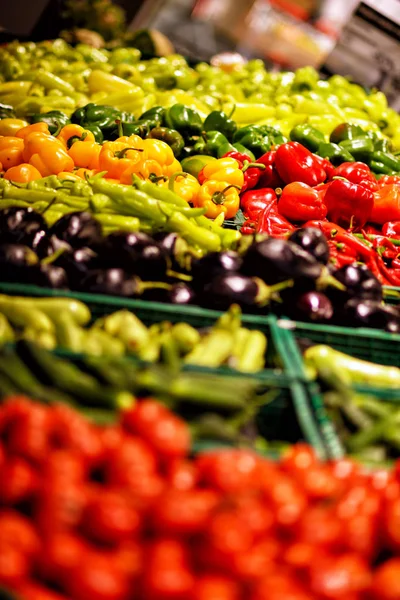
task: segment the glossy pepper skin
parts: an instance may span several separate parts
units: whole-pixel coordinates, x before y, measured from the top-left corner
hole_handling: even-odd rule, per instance
[[[363,186],[372,191],[377,190],[378,186],[377,181],[366,164],[361,162],[355,162],[353,163],[343,163],[333,171],[332,177],[342,177],[352,182]]]
[[[259,186],[265,188],[271,188],[276,189],[284,186],[284,183],[280,177],[275,166],[276,150],[271,150],[263,155],[256,161],[265,165],[265,169],[260,176],[259,182]]]
[[[240,207],[247,218],[252,221],[256,221],[263,210],[273,204],[277,206],[277,197],[275,191],[270,188],[257,188],[259,189],[249,190],[242,194],[240,200]]]
[[[326,181],[326,173],[320,165],[318,161],[309,150],[297,142],[289,142],[282,145],[277,149],[275,159],[275,166],[281,179],[287,184],[294,182],[301,182],[311,186],[315,186]]]
[[[222,133],[231,142],[237,129],[236,122],[230,118],[232,116],[220,111],[212,111],[207,117],[204,122],[204,131],[218,131]]]
[[[62,142],[52,136],[38,132],[34,132],[25,137],[25,144],[23,152],[24,161],[29,163],[38,169],[42,176],[44,177],[64,171],[72,171],[74,167],[73,159],[68,154],[66,149]]]
[[[304,222],[313,219],[324,219],[327,214],[327,208],[324,199],[324,190],[320,190],[313,188],[302,182],[294,182],[285,186],[279,199],[278,208],[279,213],[291,221],[298,222]]]
[[[0,161],[2,164],[4,170],[14,167],[22,163],[23,159],[24,141],[20,138],[12,136],[5,136],[0,138]]]
[[[272,144],[271,139],[268,134],[265,134],[254,126],[249,126],[237,130],[233,138],[233,142],[242,144],[242,145],[252,151],[256,158],[261,156],[269,150]]]
[[[295,230],[295,227],[284,216],[279,213],[278,208],[275,203],[272,203],[260,213],[256,229],[256,233],[265,233],[276,238],[282,237],[286,238],[287,234]]]
[[[312,152],[316,152],[318,149],[321,143],[325,141],[325,138],[322,132],[315,128],[307,124],[301,124],[303,125],[298,125],[291,130],[290,135],[290,140],[295,141],[301,144],[305,147]]]
[[[228,182],[227,184],[235,185],[241,189],[244,182],[244,177],[243,173],[239,167],[239,163],[233,158],[228,157],[219,159],[205,166],[199,174],[198,179],[201,185],[208,180]]]
[[[165,126],[171,129],[177,130],[184,138],[196,135],[200,135],[203,129],[203,123],[198,113],[190,108],[187,107],[182,104],[175,104],[166,110],[163,119]]]
[[[206,208],[205,216],[214,219],[223,213],[225,218],[229,219],[234,217],[239,209],[240,201],[238,190],[235,186],[223,181],[207,180],[202,185],[197,195],[193,200],[193,205],[198,208]]]
[[[396,221],[390,221],[384,224],[382,228],[382,234],[389,237],[396,238],[400,238],[400,220]]]
[[[396,184],[390,184],[380,187],[374,194],[374,201],[370,219],[373,223],[384,224],[390,221],[396,221],[400,220],[400,186]]]
[[[334,143],[328,142],[324,142],[320,144],[317,152],[319,156],[330,161],[333,165],[337,166],[345,162],[353,162],[355,160],[348,150]]]
[[[330,220],[346,228],[354,228],[363,227],[370,218],[374,203],[374,195],[370,190],[362,186],[343,179],[335,179],[330,183],[324,197],[324,201],[328,210],[328,216]]]
[[[54,135],[61,128],[70,123],[69,117],[64,113],[60,111],[50,111],[45,113],[33,114],[30,118],[31,123],[43,122],[47,124],[49,129],[50,133]]]
[[[166,143],[170,146],[173,152],[175,157],[179,157],[183,149],[185,144],[184,140],[182,136],[178,131],[164,127],[157,127],[153,128],[147,136],[147,138],[161,140]]]
[[[362,161],[368,161],[373,154],[374,150],[374,145],[371,139],[364,135],[364,136],[342,141],[339,144],[340,147],[348,151],[352,155],[355,160]]]
[[[360,126],[348,123],[344,123],[339,125],[334,129],[330,135],[330,142],[337,144],[345,140],[351,140],[358,137],[366,136],[366,134]]]
[[[71,122],[78,124],[85,128],[92,125],[99,127],[105,139],[115,130],[116,120],[121,119],[121,112],[113,107],[104,105],[97,105],[93,103],[90,103],[74,111],[71,116]]]
[[[9,118],[15,118],[15,114],[14,109],[12,106],[2,103],[0,103],[0,119]]]
[[[151,120],[160,125],[166,112],[166,108],[165,108],[161,106],[155,106],[143,113],[139,118],[140,121],[149,121]]]
[[[234,158],[238,163],[240,168],[244,174],[244,182],[241,191],[243,192],[249,189],[253,189],[258,184],[260,177],[262,173],[265,169],[265,165],[261,163],[253,163],[250,156],[236,151],[232,151],[225,154],[223,158],[228,157]]]

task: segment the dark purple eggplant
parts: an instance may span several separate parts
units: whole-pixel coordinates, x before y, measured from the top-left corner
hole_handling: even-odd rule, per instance
[[[183,283],[179,283],[172,286],[168,293],[168,301],[174,304],[182,305],[193,304],[196,298],[195,292],[187,284]]]
[[[241,274],[231,273],[225,273],[215,277],[204,286],[203,290],[199,293],[199,297],[201,304],[211,308],[222,310],[226,310],[233,304],[239,304],[242,308],[253,309],[257,308],[257,302],[260,291],[259,282],[252,278]]]
[[[400,312],[397,307],[389,305],[385,305],[378,301],[369,299],[363,299],[353,298],[346,302],[341,313],[342,321],[346,326],[361,327],[368,327],[396,332],[396,328],[400,328]]]
[[[136,295],[138,291],[138,280],[133,277],[122,269],[116,268],[112,268],[108,269],[101,269],[90,271],[87,274],[81,281],[80,290],[92,293],[112,295],[128,297],[132,297]]]
[[[292,300],[291,304],[288,308],[289,316],[297,320],[320,322],[327,322],[331,320],[334,312],[332,304],[329,299],[325,294],[315,291],[309,291]]]
[[[294,243],[281,239],[270,238],[263,241],[251,245],[244,256],[242,271],[245,275],[258,277],[268,284],[272,284],[284,281],[290,279],[298,279],[309,280],[313,282],[321,276],[323,266],[310,254]]]
[[[312,227],[305,227],[296,230],[289,236],[288,240],[294,243],[312,255],[317,261],[326,265],[328,262],[330,253],[328,243],[324,234],[320,229]]]
[[[81,247],[83,248],[74,249],[64,252],[57,257],[52,264],[58,267],[62,268],[66,271],[71,289],[78,289],[81,285],[82,279],[91,271],[100,267],[98,256],[93,250],[87,247]]]
[[[171,268],[176,271],[187,271],[188,259],[190,255],[189,251],[189,247],[186,241],[175,232],[161,232],[154,235],[154,239],[158,244],[162,248],[166,251],[171,261]]]
[[[72,251],[72,248],[70,244],[58,238],[54,235],[46,235],[34,241],[35,242],[31,245],[37,254],[41,259],[46,258],[61,250],[68,251]]]
[[[107,265],[111,267],[120,267],[129,273],[137,275],[144,280],[151,280],[153,281],[165,279],[168,266],[168,255],[166,250],[145,234],[139,233],[116,232],[109,235],[105,247],[106,255],[104,255],[104,259]]]
[[[2,243],[16,243],[31,246],[35,238],[39,232],[43,232],[42,235],[48,230],[46,223],[42,215],[30,208],[10,207],[0,210],[0,239]]]
[[[346,290],[341,296],[342,299],[345,295],[349,299],[355,297],[362,299],[369,299],[378,301],[382,300],[383,294],[382,285],[372,272],[368,268],[365,264],[354,263],[349,265],[345,265],[334,272],[334,275],[337,280],[345,286]],[[331,292],[337,296],[336,290]]]
[[[193,280],[193,287],[196,289],[202,289],[206,283],[210,282],[211,280],[220,275],[238,273],[240,270],[243,262],[241,257],[236,252],[230,251],[226,251],[224,252],[212,252],[198,259],[192,260],[191,273]]]
[[[27,246],[19,244],[2,244],[0,247],[0,281],[13,282],[26,282],[29,277],[30,268],[38,263],[38,258],[34,251]]]
[[[58,220],[49,230],[49,234],[55,236],[59,239],[68,243],[75,248],[86,246],[93,246],[101,243],[103,238],[101,225],[89,212],[74,212],[65,215]]]
[[[68,289],[69,286],[67,274],[63,268],[52,264],[40,264],[31,268],[29,275],[29,283],[37,286],[58,289]]]

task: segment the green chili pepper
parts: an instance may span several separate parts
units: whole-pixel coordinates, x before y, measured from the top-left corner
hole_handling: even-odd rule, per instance
[[[177,130],[185,137],[196,135],[200,135],[203,129],[203,124],[200,115],[195,111],[181,104],[176,104],[167,109],[163,119],[163,122],[168,128]]]
[[[353,157],[356,161],[360,161],[364,162],[370,158],[374,150],[374,145],[371,139],[367,137],[363,136],[350,139],[339,142],[339,146],[343,148],[349,152]]]
[[[360,126],[348,123],[342,123],[335,128],[332,132],[330,136],[330,141],[337,144],[345,140],[351,140],[366,135],[364,131]]]
[[[382,139],[377,139],[374,144],[374,150],[376,151],[380,151],[386,153],[391,153],[393,149],[392,145],[389,139],[385,138],[380,138]],[[372,132],[370,133],[374,133],[376,132]]]
[[[69,117],[63,112],[54,110],[44,113],[40,113],[34,114],[30,117],[31,123],[43,122],[47,124],[51,134],[55,134],[61,128],[70,123]]]
[[[185,143],[183,138],[179,132],[175,130],[164,127],[156,127],[150,131],[147,137],[156,139],[161,140],[168,144],[171,148],[173,152],[175,157],[179,157],[183,148]]]
[[[325,137],[320,131],[313,127],[307,124],[298,125],[291,130],[290,135],[290,139],[297,142],[301,144],[307,148],[312,152],[316,152],[320,146],[321,142],[325,142]]]
[[[318,149],[317,154],[323,158],[327,158],[335,167],[345,162],[354,162],[355,160],[351,154],[344,148],[334,143],[322,142]]]
[[[400,171],[400,159],[394,155],[390,153],[386,153],[378,150],[372,153],[371,159],[372,161],[383,164],[384,166],[388,168],[392,171]]]
[[[218,131],[224,134],[228,140],[232,140],[233,136],[237,130],[237,126],[234,120],[230,118],[236,108],[234,106],[230,116],[221,111],[212,111],[207,117],[204,122],[204,131]]]

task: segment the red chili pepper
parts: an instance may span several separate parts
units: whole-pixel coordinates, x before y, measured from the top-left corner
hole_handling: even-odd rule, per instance
[[[266,233],[269,235],[276,237],[285,237],[287,233],[295,230],[296,229],[284,216],[280,215],[274,204],[272,204],[266,208],[260,215],[256,230],[259,233]]]
[[[382,233],[382,231],[373,225],[368,224],[364,227],[364,231],[368,234],[371,235],[381,235]]]
[[[390,285],[396,286],[400,286],[400,270],[394,269],[390,269],[385,265],[384,261],[380,255],[376,253],[375,260],[378,268],[380,272]]]
[[[276,151],[272,150],[262,155],[256,162],[264,164],[266,168],[262,173],[260,177],[259,184],[262,187],[266,187],[275,189],[279,187],[283,187],[284,183],[280,177],[275,167]]]
[[[313,187],[325,181],[327,177],[325,170],[321,166],[319,162],[309,150],[297,142],[289,142],[281,145],[276,152],[275,165],[279,175],[283,180],[287,184],[294,182],[301,182]]]
[[[326,221],[318,221],[315,220],[307,222],[302,226],[306,227],[315,227],[320,229],[324,233],[328,240],[333,239],[337,242],[342,242],[348,245],[356,251],[358,255],[364,259],[368,260],[373,254],[371,247],[367,245],[341,227],[334,223]]]
[[[372,191],[376,191],[378,188],[378,183],[367,165],[361,162],[353,162],[355,163],[346,162],[337,167],[334,172],[333,177],[343,177],[353,183],[361,185]]]
[[[382,234],[389,237],[394,238],[400,238],[400,220],[398,221],[389,221],[383,225],[382,230]]]
[[[373,223],[384,224],[390,221],[395,221],[400,220],[400,186],[396,184],[391,184],[380,187],[374,194],[374,203],[370,218]]]
[[[257,219],[261,212],[266,208],[272,204],[277,205],[277,197],[274,190],[269,188],[260,188],[255,190],[250,190],[241,195],[240,206],[246,217],[247,217],[251,220]]]
[[[222,158],[229,157],[234,158],[238,163],[240,168],[244,174],[244,182],[241,189],[242,192],[249,189],[253,189],[258,183],[262,173],[265,169],[265,165],[263,163],[253,162],[252,161],[251,157],[243,153],[232,151],[225,154]]]
[[[325,195],[324,200],[328,211],[328,215],[331,220],[343,226],[352,228],[361,227],[369,220],[374,203],[374,196],[372,192],[363,186],[341,179],[335,179],[329,186]]]
[[[302,222],[312,219],[322,219],[326,217],[327,213],[327,208],[322,199],[322,195],[325,195],[325,189],[324,191],[313,188],[304,183],[298,182],[292,182],[284,188],[278,204],[278,209],[279,213],[291,221]]]
[[[386,185],[391,185],[393,184],[400,185],[400,176],[396,175],[385,175],[379,179],[378,184],[379,187],[382,187]]]

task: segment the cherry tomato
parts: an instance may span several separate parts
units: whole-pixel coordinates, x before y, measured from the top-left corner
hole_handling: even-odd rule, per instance
[[[371,588],[372,600],[400,600],[400,558],[393,558],[380,565],[374,574]]]
[[[185,546],[176,540],[164,538],[166,539],[159,539],[151,545],[146,552],[146,559],[144,567],[143,582],[144,597],[148,600],[157,600],[182,599],[191,598],[195,580],[190,568],[188,552]]]
[[[58,482],[62,484],[68,485],[70,482],[79,484],[83,482],[87,473],[86,465],[81,455],[73,451],[60,449],[58,450],[53,450],[46,459],[43,465],[43,476],[46,481]]]
[[[342,524],[332,509],[322,506],[315,506],[309,508],[302,516],[296,527],[297,539],[302,542],[307,544],[311,544],[315,546],[322,546],[325,548],[334,548],[339,546],[342,539]]]
[[[7,543],[0,542],[0,586],[8,587],[12,589],[21,581],[27,577],[29,573],[29,565],[27,557],[14,546]]]
[[[128,540],[121,543],[116,550],[113,551],[111,559],[116,567],[130,578],[138,576],[141,573],[145,559],[143,547],[138,541]]]
[[[386,501],[383,513],[383,527],[385,538],[389,547],[393,550],[397,552],[400,550],[400,499],[397,499]]]
[[[367,515],[360,513],[348,519],[342,519],[342,526],[343,530],[342,534],[343,546],[349,550],[356,552],[370,560],[378,553],[380,547],[378,537],[378,519],[373,515]]]
[[[198,458],[197,463],[201,481],[213,486],[225,492],[236,492],[246,490],[254,485],[257,480],[260,459],[254,452],[247,450],[242,450],[230,449],[225,451],[208,452]]]
[[[17,551],[22,553],[31,558],[38,556],[40,553],[41,542],[36,530],[28,519],[15,511],[3,509],[0,513],[0,540],[2,543],[12,545]]]
[[[83,520],[84,527],[85,531],[91,539],[97,542],[108,544],[116,543],[122,540],[131,538],[138,533],[140,526],[140,518],[138,513],[133,507],[131,503],[127,497],[116,491],[110,490],[102,490],[100,494],[90,500],[87,504]]]
[[[66,582],[66,590],[74,600],[127,600],[129,587],[127,577],[109,559],[107,555],[94,552],[88,552],[84,560],[79,564],[70,572],[70,576]]]
[[[106,479],[111,485],[122,486],[126,486],[135,485],[140,478],[150,474],[155,473],[157,467],[155,455],[147,443],[137,437],[132,437],[123,440],[121,445],[113,450],[109,450],[106,468]]]
[[[168,534],[193,534],[202,531],[206,526],[211,513],[217,504],[220,496],[215,492],[211,490],[192,490],[184,491],[171,489],[166,491],[160,498],[153,511],[153,523],[156,530]]]
[[[87,501],[87,490],[83,485],[69,483],[69,485],[60,484],[49,481],[44,483],[41,489],[35,514],[36,521],[41,532],[45,534],[64,530],[79,525],[82,519]]]
[[[6,504],[11,505],[26,501],[31,499],[37,489],[38,483],[38,478],[36,473],[32,466],[23,458],[16,456],[12,456],[7,458],[0,467],[0,479],[1,483],[0,490],[0,500]]]
[[[254,493],[243,493],[235,496],[234,505],[236,513],[243,519],[254,536],[259,537],[267,535],[273,531],[275,523],[275,519],[271,508],[266,503],[260,494]]]
[[[6,402],[2,406],[0,412],[0,433],[9,433],[9,430],[12,424],[21,417],[24,417],[32,411],[36,405],[35,403],[25,396],[13,396],[8,398]]]
[[[25,581],[19,585],[18,584],[17,590],[21,597],[31,600],[70,600],[67,597],[45,587],[36,582]]]
[[[276,521],[281,527],[290,528],[298,521],[304,512],[308,504],[307,498],[298,484],[284,473],[280,473],[271,482],[270,486],[264,485],[264,492],[270,503],[275,515]]]
[[[283,553],[282,561],[297,572],[302,573],[309,568],[309,565],[320,557],[325,551],[319,547],[312,544],[300,541],[296,541],[287,546]]]
[[[316,465],[306,469],[298,479],[308,497],[312,500],[319,500],[328,499],[337,496],[341,490],[341,484],[333,475],[328,467],[324,465]]]
[[[242,596],[240,588],[238,584],[235,580],[219,575],[207,574],[198,577],[195,582],[192,598],[192,600],[240,600]]]
[[[193,462],[186,459],[178,459],[168,463],[167,474],[168,483],[173,487],[180,490],[186,491],[194,488],[197,482],[198,478],[197,470]]]
[[[352,479],[352,477],[360,472],[360,466],[353,460],[349,458],[345,457],[338,460],[332,461],[329,465],[334,476],[336,478],[343,481],[348,481]]]
[[[215,514],[210,521],[206,534],[207,539],[209,544],[217,550],[227,554],[237,554],[249,550],[253,542],[253,536],[246,523],[236,514],[234,510],[223,510]]]
[[[290,473],[296,473],[300,471],[304,471],[317,464],[317,457],[313,448],[307,444],[299,443],[289,448],[283,455],[281,461],[281,467]]]
[[[46,537],[41,555],[40,553],[38,570],[42,578],[53,583],[62,584],[70,577],[71,570],[83,562],[81,561],[86,559],[87,546],[82,540],[72,533],[65,532],[53,533]]]
[[[277,562],[280,558],[281,548],[281,544],[276,540],[270,538],[258,542],[246,551],[235,554],[232,558],[233,571],[238,578],[242,581],[250,583],[262,579],[268,573],[272,573],[276,570]]]
[[[279,572],[279,569],[275,573],[269,574],[258,583],[250,600],[313,600],[313,597],[300,586],[299,582],[294,579],[294,577],[284,572]]]
[[[19,416],[13,422],[7,438],[7,448],[10,453],[16,454],[34,462],[39,463],[47,456],[49,449],[49,428],[51,423],[49,411],[44,407],[40,405],[34,405],[28,413]]]
[[[360,557],[356,554],[349,553],[337,556],[322,557],[310,565],[310,590],[323,600],[331,600],[342,599],[348,595],[364,593],[370,585],[370,573],[367,563]]]

